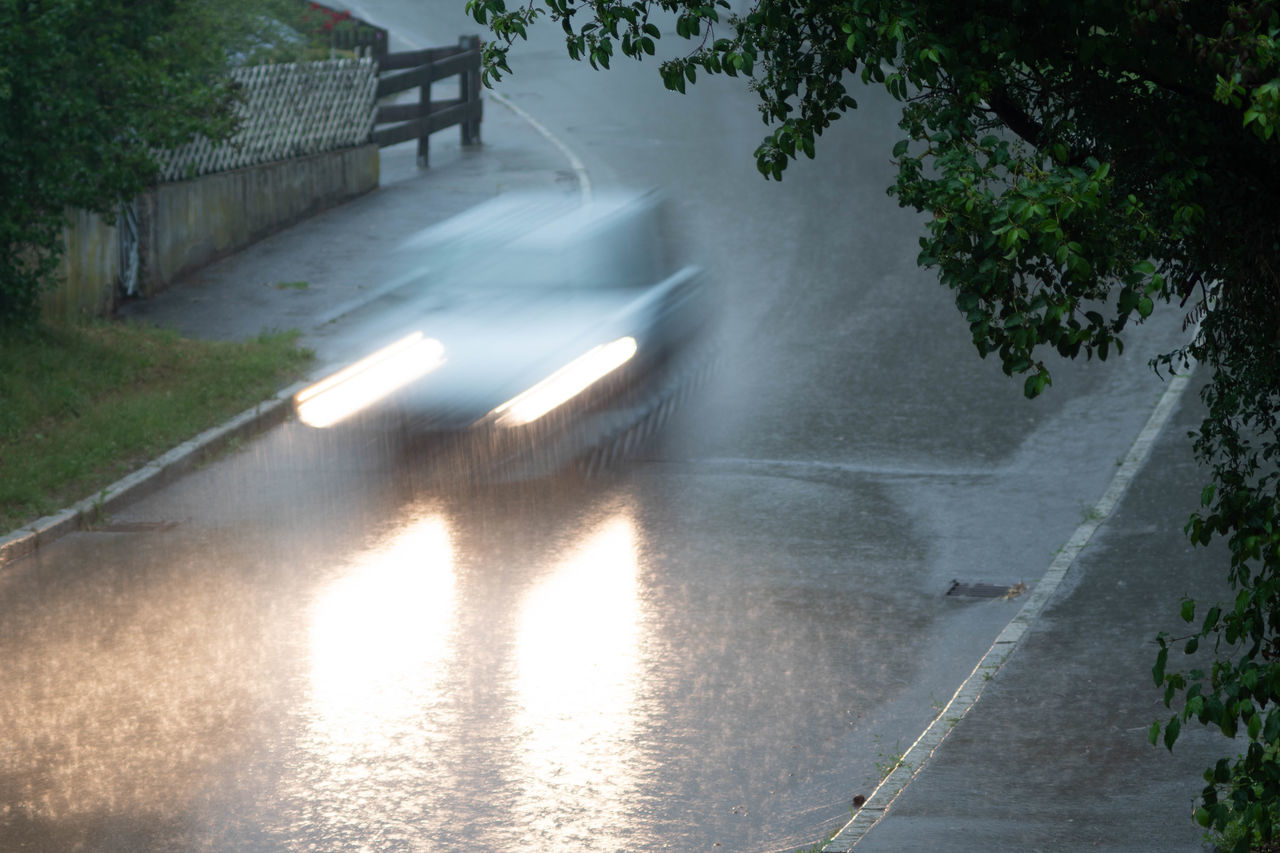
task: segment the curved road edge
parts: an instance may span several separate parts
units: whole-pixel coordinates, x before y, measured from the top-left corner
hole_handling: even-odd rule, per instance
[[[291,399],[294,394],[310,383],[302,381],[280,390],[270,397],[222,424],[211,428],[184,442],[103,489],[96,495],[88,497],[57,513],[40,518],[0,538],[0,568],[29,555],[67,533],[92,527],[120,508],[147,495],[172,482],[240,440],[259,434],[287,420],[292,411]]]
[[[852,853],[854,848],[888,812],[897,798],[926,765],[953,728],[977,703],[987,683],[997,676],[1005,663],[1017,650],[1030,627],[1039,617],[1094,534],[1112,515],[1130,485],[1147,462],[1158,438],[1190,382],[1195,365],[1191,363],[1185,371],[1172,377],[1104,492],[1057,554],[1018,612],[999,634],[989,649],[934,719],[902,755],[892,771],[885,777],[842,829],[821,848],[822,853]]]

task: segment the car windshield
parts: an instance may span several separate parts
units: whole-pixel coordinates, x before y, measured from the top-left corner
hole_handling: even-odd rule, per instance
[[[501,204],[490,203],[425,233],[410,243],[432,270],[435,283],[443,289],[469,291],[518,288],[531,290],[617,288],[640,287],[657,283],[668,274],[659,228],[659,206],[652,196],[611,197],[575,208],[558,207],[541,199],[500,199]]]

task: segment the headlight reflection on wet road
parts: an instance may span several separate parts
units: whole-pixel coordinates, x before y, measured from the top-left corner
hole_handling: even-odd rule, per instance
[[[423,706],[430,703],[444,666],[453,619],[455,579],[453,552],[445,522],[436,516],[414,522],[386,547],[370,554],[352,571],[329,586],[316,603],[311,628],[311,678],[314,724],[324,740],[337,748],[371,747],[370,741],[394,739],[398,722],[418,726]]]
[[[620,514],[600,525],[524,602],[517,637],[517,727],[522,737],[519,759],[526,780],[520,818],[537,826],[537,838],[554,843],[548,849],[613,849],[609,835],[631,803],[641,770],[634,745],[641,668],[640,647],[641,614],[637,585],[638,563],[635,528],[630,518]]]
[[[423,828],[413,825],[440,795],[434,762],[448,717],[439,711],[447,693],[444,681],[453,653],[457,583],[454,551],[447,522],[437,515],[428,514],[408,520],[382,544],[352,557],[345,573],[321,590],[310,611],[308,690],[289,771],[280,777],[278,832],[288,838],[305,826],[305,834],[323,840],[323,850],[366,849],[372,836],[379,849],[411,849]]]
[[[368,827],[378,827],[387,849],[413,849],[426,842],[447,850],[454,833],[466,830],[436,823],[451,813],[461,775],[485,777],[494,806],[525,834],[558,849],[615,849],[614,827],[622,824],[641,782],[645,760],[635,749],[643,660],[636,529],[627,514],[616,514],[589,528],[546,559],[532,552],[533,586],[492,584],[495,577],[518,578],[480,555],[460,553],[444,517],[426,514],[391,536],[389,543],[355,558],[348,572],[323,589],[310,611],[310,705],[297,763],[282,794],[295,821],[330,840],[367,838]],[[497,607],[492,622],[459,621],[477,596],[497,593],[481,610]],[[455,678],[466,672],[472,686],[460,692]],[[474,674],[479,659],[490,661]]]

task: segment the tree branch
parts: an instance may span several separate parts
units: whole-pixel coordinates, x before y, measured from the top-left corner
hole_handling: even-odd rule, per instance
[[[989,108],[1011,131],[1038,149],[1043,142],[1044,127],[1032,118],[1007,96],[1003,90],[995,89],[986,99]]]

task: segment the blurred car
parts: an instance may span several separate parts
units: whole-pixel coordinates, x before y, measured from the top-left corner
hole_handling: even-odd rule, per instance
[[[408,241],[404,250],[422,263],[422,276],[402,293],[389,328],[377,335],[388,343],[297,393],[293,399],[299,421],[316,430],[354,423],[381,429],[394,428],[431,442],[427,450],[474,475],[483,466],[485,478],[542,475],[575,463],[590,470],[629,450],[661,422],[682,390],[683,361],[710,322],[704,275],[697,267],[670,265],[664,231],[662,200],[653,193],[610,193],[578,206],[559,195],[511,195],[483,204]]]

